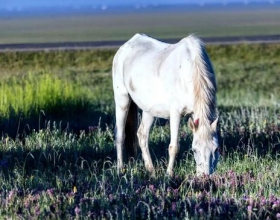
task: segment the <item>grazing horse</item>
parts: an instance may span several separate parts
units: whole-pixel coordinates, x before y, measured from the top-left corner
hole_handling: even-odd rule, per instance
[[[147,170],[154,175],[155,171],[151,158],[148,145],[149,133],[155,117],[170,119],[170,124],[171,140],[169,146],[169,163],[167,169],[167,174],[173,177],[173,168],[176,156],[179,150],[179,142],[178,133],[181,116],[189,115],[189,119],[188,123],[193,133],[192,149],[196,163],[196,170],[198,175],[203,174],[211,174],[215,171],[219,155],[217,151],[218,145],[218,141],[216,129],[218,120],[216,110],[216,82],[214,72],[209,58],[202,42],[196,36],[191,35],[174,44],[170,44],[159,41],[143,34],[136,34],[131,39],[121,46],[114,57],[112,73],[116,116],[115,139],[115,143],[117,151],[117,168],[119,173],[123,168],[124,148],[128,157],[135,157],[137,146],[137,137],[142,152],[142,156]],[[142,121],[137,132],[138,115],[137,111],[138,107],[142,110]]]

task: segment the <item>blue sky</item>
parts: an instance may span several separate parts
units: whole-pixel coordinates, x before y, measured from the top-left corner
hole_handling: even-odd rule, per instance
[[[94,6],[105,5],[109,6],[112,5],[122,5],[126,4],[133,5],[166,4],[194,3],[197,4],[223,3],[244,2],[250,3],[257,2],[273,2],[273,0],[0,0],[0,8],[11,8],[15,7],[24,8],[35,7],[58,6],[79,6],[90,5]],[[279,2],[280,0],[274,0],[274,2]]]

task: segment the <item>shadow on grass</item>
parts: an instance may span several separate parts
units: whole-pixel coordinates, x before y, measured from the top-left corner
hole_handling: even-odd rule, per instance
[[[30,110],[29,116],[25,116],[22,114],[16,114],[11,110],[10,118],[4,118],[0,119],[0,130],[3,135],[8,136],[12,138],[19,138],[21,139],[28,135],[33,131],[37,131],[41,129],[46,129],[46,124],[50,121],[54,122],[59,122],[60,129],[65,130],[69,132],[78,133],[83,130],[88,131],[89,127],[98,126],[104,127],[113,123],[114,118],[111,113],[112,112],[108,113],[100,109],[103,107],[99,105],[90,105],[87,103],[80,104],[64,103],[66,104],[53,106],[39,112]]]

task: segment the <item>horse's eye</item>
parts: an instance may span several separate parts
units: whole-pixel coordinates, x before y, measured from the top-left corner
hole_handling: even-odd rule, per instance
[[[197,152],[196,149],[192,149],[193,153],[196,153]]]

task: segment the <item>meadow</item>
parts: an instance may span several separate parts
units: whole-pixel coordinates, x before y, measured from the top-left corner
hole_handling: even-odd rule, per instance
[[[219,130],[221,158],[216,173],[212,176],[196,177],[195,172],[195,163],[190,149],[192,137],[185,118],[181,119],[180,138],[181,149],[175,165],[175,178],[168,178],[165,173],[168,158],[169,128],[168,120],[156,120],[151,132],[150,147],[156,170],[156,176],[152,179],[145,170],[140,152],[135,160],[129,160],[121,177],[116,174],[116,153],[114,147],[114,106],[111,79],[111,65],[116,49],[69,51],[14,52],[0,52],[0,129],[1,133],[0,150],[0,215],[2,219],[184,219],[280,219],[280,213],[280,159],[279,155],[280,139],[280,115],[279,111],[280,89],[278,80],[280,75],[280,44],[241,44],[239,45],[207,45],[207,50],[214,66],[218,85]]]
[[[175,6],[149,7],[145,9],[115,9],[110,7],[106,10],[88,9],[85,11],[73,11],[61,13],[51,11],[47,13],[39,12],[34,14],[14,13],[0,14],[0,30],[5,30],[0,32],[0,44],[17,43],[34,43],[57,42],[123,40],[127,40],[136,33],[145,33],[158,39],[182,38],[191,33],[198,33],[202,37],[225,36],[241,36],[280,35],[280,15],[279,11],[280,7],[279,3],[277,4],[259,4],[218,6],[205,5],[204,7],[183,5]]]

